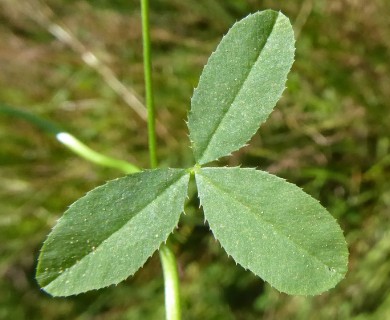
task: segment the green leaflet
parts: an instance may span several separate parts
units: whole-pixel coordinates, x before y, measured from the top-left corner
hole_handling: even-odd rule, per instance
[[[197,88],[192,98],[188,122],[190,137],[195,158],[198,164],[204,164],[227,155],[243,146],[255,133],[261,123],[265,121],[283,92],[288,73],[294,60],[294,37],[292,28],[288,18],[279,12],[268,10],[253,14],[236,23],[222,40],[215,51],[210,57],[203,71]]]
[[[40,285],[49,293],[56,296],[66,296],[104,287],[109,285],[118,283],[137,271],[168,237],[178,223],[180,215],[183,210],[187,189],[189,174],[183,169],[157,169],[145,171],[111,181],[104,185],[96,188],[70,206],[48,237],[43,247],[40,255],[37,273],[37,279]]]
[[[258,275],[280,291],[292,294],[315,295],[334,287],[344,276],[347,270],[348,251],[342,232],[335,220],[319,203],[296,186],[268,173],[252,169],[230,168],[201,168],[196,171],[196,180],[199,194],[206,218],[215,237],[236,262]]]

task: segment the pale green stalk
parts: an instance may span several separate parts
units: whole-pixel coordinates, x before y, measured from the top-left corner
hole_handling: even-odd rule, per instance
[[[114,168],[128,174],[140,171],[138,167],[128,162],[106,156],[93,150],[71,134],[63,130],[54,123],[27,111],[19,109],[0,103],[0,113],[23,119],[35,125],[48,134],[55,135],[56,139],[71,151],[83,158],[91,162],[101,166]]]
[[[105,155],[99,153],[93,150],[84,144],[72,135],[66,132],[61,132],[56,135],[56,139],[64,145],[69,149],[81,157],[89,161],[102,166],[114,168],[118,169],[126,173],[134,173],[140,171],[140,169],[132,164],[122,160],[112,158]]]
[[[148,137],[151,168],[157,168],[158,161],[157,163],[155,120],[155,116],[152,81],[152,66],[149,21],[149,0],[141,0],[141,5],[143,40],[145,91],[146,104],[148,112]],[[181,312],[179,290],[179,282],[176,257],[168,245],[162,245],[160,249],[160,258],[163,270],[165,289],[165,297],[166,319],[169,320],[181,320]]]
[[[178,272],[177,263],[175,255],[168,245],[162,245],[159,252],[160,254],[160,258],[163,270],[165,291],[165,297],[166,319],[169,320],[180,320],[181,318],[180,296],[179,289],[179,279]]]

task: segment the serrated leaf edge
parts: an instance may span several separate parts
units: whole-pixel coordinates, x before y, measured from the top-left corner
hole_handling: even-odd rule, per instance
[[[41,288],[50,294],[50,291],[46,289],[51,286],[56,280],[64,276],[68,273],[74,268],[86,257],[90,255],[95,253],[98,249],[100,245],[109,239],[115,234],[127,225],[133,219],[130,219],[118,229],[111,233],[111,235],[102,241],[97,245],[95,245],[95,250],[90,252],[85,255],[74,264],[63,271],[59,276],[55,278],[43,287]],[[173,230],[169,232],[162,238],[166,239],[160,242],[160,244],[152,254],[146,258],[145,262],[136,270],[132,273],[130,273],[127,277],[116,282],[114,282],[108,285],[93,289],[87,289],[84,291],[79,292],[75,294],[69,294],[71,295],[75,295],[92,290],[96,290],[107,287],[112,285],[116,285],[131,276],[141,268],[143,267],[148,260],[161,245],[165,241],[166,241],[171,233],[177,228],[177,224],[171,229]],[[175,184],[183,178],[187,177],[188,181],[190,174],[184,169],[174,169],[177,170],[182,170],[183,174],[179,176],[177,180],[170,184],[169,187],[161,191],[153,201],[148,203],[139,210],[138,213],[142,212],[157,199],[165,193]],[[78,201],[86,197],[95,190],[104,187],[108,184],[124,178],[127,176],[111,180],[104,184],[93,189],[88,192],[83,196],[70,205],[68,209],[64,214],[58,221],[52,231],[59,227],[59,223],[65,216],[67,211]],[[150,170],[144,170],[138,173],[132,174],[133,175],[137,175],[147,171],[152,172],[150,171],[161,170],[159,169],[152,169]],[[44,253],[45,243],[40,250],[41,254]],[[184,212],[184,201],[179,216]],[[38,259],[38,265],[37,270],[40,270],[40,264],[41,260]],[[37,275],[38,284],[39,282],[39,275]],[[66,296],[64,295],[55,295],[58,296]],[[47,240],[51,233],[47,236]]]
[[[229,114],[230,106],[222,116],[218,124],[212,133],[207,145],[205,149],[197,159],[195,153],[194,154],[197,163],[203,165],[214,161],[226,156],[231,156],[233,152],[237,151],[246,146],[259,129],[260,125],[266,121],[271,113],[275,106],[274,106],[271,111],[268,115],[251,134],[249,139],[241,146],[237,149],[230,152],[229,154],[220,156],[207,161],[202,161],[202,160],[212,141],[216,131],[217,131],[227,114]],[[289,19],[279,11],[274,21],[271,32],[269,34],[255,61],[257,62],[262,53],[264,48],[267,44],[276,24],[280,17]],[[233,104],[242,89],[250,74],[253,68],[251,68],[242,84],[238,90],[232,101],[229,105]],[[274,10],[266,10],[251,14],[236,23],[237,24],[241,23],[251,16]],[[195,150],[193,147],[194,142],[191,137],[191,133],[189,133],[190,147],[194,152]],[[204,70],[208,67],[208,62],[204,67],[199,79],[198,86],[202,78]],[[212,52],[208,60],[209,61],[215,54],[219,46],[219,44],[214,52]],[[279,101],[286,87],[286,85],[282,91],[279,94],[277,101]],[[194,96],[198,90],[197,86],[194,90],[193,95],[191,99],[191,105]],[[188,120],[192,112],[191,108],[187,116]],[[287,80],[288,71],[284,80],[285,83]],[[220,42],[225,38],[227,34],[225,34],[222,38]],[[295,45],[293,49],[294,54],[295,52]],[[188,127],[189,120],[186,121]],[[294,57],[292,63],[295,61]]]
[[[276,232],[289,242],[293,244],[295,248],[297,248],[299,252],[302,252],[308,254],[308,256],[312,257],[319,262],[324,266],[329,269],[334,267],[329,266],[306,250],[302,248],[293,241],[287,237],[276,228],[272,224],[265,220],[261,220],[272,227],[271,229],[275,230]],[[260,171],[276,178],[282,181],[287,184],[292,185],[298,188],[313,200],[321,205],[319,201],[308,194],[301,188],[294,184],[290,183],[284,179],[274,175],[270,174],[265,171],[257,170],[254,168],[229,167],[229,169],[237,170],[254,171]],[[209,222],[208,224],[211,231],[215,238],[226,252],[237,264],[241,265],[244,269],[249,270],[255,274],[262,277],[252,270],[250,266],[246,266],[241,263],[235,259],[235,255],[231,254],[223,245],[220,241],[217,235],[218,231],[213,230]],[[218,189],[225,193],[226,191],[213,183],[211,179],[208,178],[201,174],[202,168],[194,176],[200,175],[208,181]],[[339,275],[338,279],[341,280],[345,277],[347,270],[348,259],[346,259],[345,272],[335,271]],[[231,198],[231,200],[236,202],[247,209],[248,211],[252,213],[252,209],[237,199]],[[328,214],[333,220],[339,228],[341,232],[343,232],[337,223],[336,219],[329,213]],[[199,196],[200,206],[204,209],[204,208],[200,194]],[[205,213],[205,221],[208,221],[206,211]],[[347,247],[347,243],[343,237],[345,246]],[[204,168],[207,169],[220,169],[217,167],[215,168]],[[328,289],[334,288],[337,283],[332,287]],[[258,219],[257,214],[254,218]]]

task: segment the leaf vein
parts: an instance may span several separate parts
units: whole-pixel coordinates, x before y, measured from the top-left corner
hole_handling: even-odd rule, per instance
[[[80,257],[75,263],[68,267],[57,277],[53,278],[45,287],[47,286],[56,280],[64,276],[68,273],[78,265],[87,257],[95,253],[102,244],[107,241],[130,223],[134,217],[133,215],[131,218],[127,220],[124,224],[114,231],[109,236],[104,239],[98,244],[94,245],[95,249]],[[159,198],[161,197],[172,188],[172,186],[179,182],[186,174],[185,170],[184,172],[183,170],[183,174],[179,175],[177,179],[172,181],[172,182],[168,187],[163,189],[162,191],[158,193],[156,197],[146,204],[138,209],[137,212],[138,214],[143,212]]]
[[[223,121],[226,117],[229,112],[232,105],[233,105],[241,91],[244,87],[249,77],[249,76],[253,70],[253,66],[260,57],[263,52],[263,50],[266,46],[268,42],[270,37],[274,30],[274,28],[279,17],[279,16],[280,15],[276,16],[274,21],[270,32],[266,40],[263,45],[259,50],[258,54],[251,65],[248,69],[247,73],[244,78],[241,85],[237,87],[236,91],[232,97],[230,102],[227,103],[228,107],[218,120],[214,129],[210,134],[208,140],[207,144],[203,151],[199,156],[199,160],[201,160],[206,153],[210,147],[211,143],[214,139],[216,133],[219,129],[220,128]]]
[[[263,217],[259,215],[250,207],[243,202],[238,199],[234,197],[230,197],[231,200],[237,203],[247,209],[255,218],[257,220],[266,224],[279,235],[284,238],[296,248],[300,251],[307,254],[315,260],[319,262],[323,265],[329,268],[330,266],[321,260],[306,249],[300,245],[283,234],[283,232],[281,231],[272,224],[272,222],[268,221]],[[217,189],[221,191],[225,194],[228,195],[232,195],[229,191],[222,188],[211,179],[202,175],[202,177],[215,187]]]

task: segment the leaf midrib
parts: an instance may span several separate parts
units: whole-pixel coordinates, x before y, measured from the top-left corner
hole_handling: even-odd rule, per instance
[[[84,255],[73,264],[65,269],[58,277],[56,277],[45,285],[45,287],[46,287],[58,279],[66,275],[70,270],[74,268],[84,260],[84,259],[92,254],[95,254],[98,249],[104,242],[108,240],[115,234],[119,232],[129,224],[133,219],[136,215],[133,215],[129,220],[125,220],[127,221],[121,226],[114,231],[107,237],[101,241],[98,245],[95,245],[95,250],[91,251],[88,253]],[[143,212],[149,206],[153,204],[157,199],[161,197],[175,184],[184,177],[187,173],[186,173],[183,168],[183,173],[177,177],[179,178],[175,180],[172,183],[168,185],[168,187],[159,192],[156,197],[152,199],[153,200],[149,202],[145,205],[137,209],[137,214],[139,214]]]
[[[226,117],[230,110],[232,105],[233,105],[239,95],[241,91],[244,87],[250,75],[254,65],[259,59],[264,50],[263,50],[266,46],[274,30],[274,28],[278,19],[280,14],[278,13],[273,22],[273,24],[270,32],[264,44],[260,49],[258,54],[254,60],[246,75],[242,82],[242,84],[237,90],[228,104],[229,106],[226,111],[226,112],[223,113],[214,129],[209,136],[207,144],[202,153],[200,154],[199,159],[199,163],[203,164],[202,163],[202,160],[205,155],[210,147],[211,143],[214,139],[216,133],[219,129],[223,121]],[[209,161],[216,160],[214,159],[213,159]]]
[[[282,233],[279,229],[272,225],[272,223],[268,221],[261,216],[257,214],[248,206],[244,203],[238,199],[232,197],[229,199],[236,202],[247,209],[255,218],[255,219],[260,221],[268,225],[271,229],[271,230],[275,230],[277,234],[285,239],[301,252],[305,253],[321,264],[328,268],[332,267],[330,266],[315,256],[304,248],[302,247],[294,241],[293,241]],[[217,189],[221,191],[225,194],[228,195],[232,195],[229,192],[219,186],[219,185],[215,184],[213,180],[203,175],[202,176],[203,178],[208,181]],[[341,274],[341,273],[337,271],[337,273]]]

